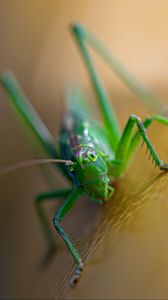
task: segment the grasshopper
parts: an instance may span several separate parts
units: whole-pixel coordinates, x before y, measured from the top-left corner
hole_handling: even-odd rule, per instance
[[[160,103],[156,96],[153,95],[151,91],[144,87],[125,69],[114,55],[110,53],[94,35],[81,25],[76,24],[71,26],[71,32],[77,44],[89,74],[92,85],[96,95],[97,101],[102,117],[102,125],[94,120],[92,115],[79,93],[71,93],[68,106],[68,111],[65,115],[61,128],[59,138],[59,147],[56,147],[53,139],[49,131],[24,94],[14,75],[7,73],[2,74],[0,82],[8,94],[10,103],[21,117],[25,124],[36,138],[50,158],[44,162],[63,163],[58,165],[60,170],[69,180],[71,186],[66,189],[58,189],[46,192],[39,195],[35,198],[35,205],[44,233],[50,253],[55,249],[55,241],[49,229],[49,225],[44,211],[41,204],[46,200],[51,200],[59,198],[65,199],[56,212],[53,218],[53,225],[58,233],[62,238],[74,261],[77,265],[75,272],[70,281],[71,286],[78,282],[84,265],[78,251],[73,244],[70,238],[63,228],[61,224],[65,216],[82,195],[87,195],[91,201],[94,201],[99,204],[103,204],[110,200],[115,190],[113,183],[119,179],[124,173],[141,139],[145,143],[152,159],[156,166],[163,170],[168,171],[168,166],[160,158],[152,144],[147,134],[147,130],[154,120],[168,126],[168,118],[157,114],[149,117],[142,121],[139,116],[134,114],[130,115],[122,133],[119,127],[118,121],[113,109],[109,101],[107,93],[96,70],[91,54],[87,46],[87,44],[103,57],[104,59],[135,94],[139,98],[150,106],[160,107]],[[39,163],[43,161],[36,161],[26,164],[29,165]],[[24,163],[18,167],[27,166]]]

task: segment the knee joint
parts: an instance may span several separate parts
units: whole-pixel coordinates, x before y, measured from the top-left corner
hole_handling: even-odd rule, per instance
[[[134,114],[131,114],[130,118],[133,120],[137,121],[138,122],[142,123],[142,120],[140,119],[141,118]]]
[[[54,217],[53,220],[53,224],[56,229],[60,234],[62,230],[62,228],[60,226],[60,220],[56,217]]]
[[[54,217],[53,220],[53,224],[56,228],[59,224],[59,222],[57,217]]]

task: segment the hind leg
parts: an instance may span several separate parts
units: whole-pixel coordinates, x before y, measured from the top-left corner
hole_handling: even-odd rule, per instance
[[[83,35],[83,40],[97,52],[112,69],[116,74],[128,87],[135,95],[149,107],[151,111],[155,113],[159,111],[160,112],[162,111],[163,105],[159,98],[151,92],[151,90],[146,87],[140,82],[136,79],[134,75],[128,70],[127,69],[112,52],[107,50],[107,49],[100,40],[96,38],[94,34],[93,34],[88,30],[84,27],[77,24],[73,26],[74,30],[75,28],[82,33],[80,34]]]
[[[118,141],[119,141],[120,133],[118,122],[112,107],[109,101],[107,93],[105,89],[98,73],[95,66],[90,52],[86,44],[88,43],[87,38],[86,32],[85,28],[77,24],[72,26],[72,31],[79,47],[82,57],[84,61],[90,77],[92,85],[97,97],[97,100],[104,123],[104,125],[109,135],[109,142],[112,148],[116,149]]]

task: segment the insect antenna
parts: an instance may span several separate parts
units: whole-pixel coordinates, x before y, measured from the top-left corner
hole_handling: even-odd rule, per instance
[[[37,165],[53,163],[63,163],[67,165],[74,163],[70,160],[54,159],[50,159],[46,158],[48,159],[34,159],[26,161],[22,161],[14,164],[7,165],[0,167],[0,176],[5,175],[5,174],[14,172],[21,169]]]

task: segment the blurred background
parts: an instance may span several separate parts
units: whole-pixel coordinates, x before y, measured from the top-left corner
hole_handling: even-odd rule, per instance
[[[45,243],[35,211],[33,199],[36,194],[49,189],[49,186],[62,187],[68,184],[58,171],[54,172],[52,182],[48,184],[37,167],[0,177],[0,298],[5,299],[59,299],[63,297],[68,299],[159,298],[168,298],[168,200],[167,175],[158,175],[159,173],[146,158],[144,149],[139,148],[124,178],[118,183],[116,196],[105,208],[99,207],[84,198],[65,219],[64,226],[78,241],[81,253],[86,258],[87,266],[80,283],[73,291],[68,289],[68,280],[72,267],[72,261],[63,243],[54,231],[59,247],[59,253],[46,268],[41,270],[40,263],[45,253]],[[87,74],[69,30],[69,25],[76,21],[85,25],[101,39],[108,48],[112,50],[128,69],[166,103],[168,98],[168,0],[79,0],[0,0],[0,71],[12,70],[22,85],[28,97],[54,136],[57,144],[61,118],[64,109],[63,92],[68,85],[75,84],[87,89],[90,105],[98,112],[94,95]],[[1,146],[0,165],[3,165],[33,158],[21,128],[8,104],[6,94],[0,89],[0,134]],[[115,107],[122,127],[132,112],[142,117],[150,113],[144,106],[120,81],[99,58],[95,56],[96,63],[107,88],[112,102]],[[155,123],[149,132],[151,139],[162,158],[168,161],[168,129]],[[46,204],[46,210],[51,221],[57,204]]]

